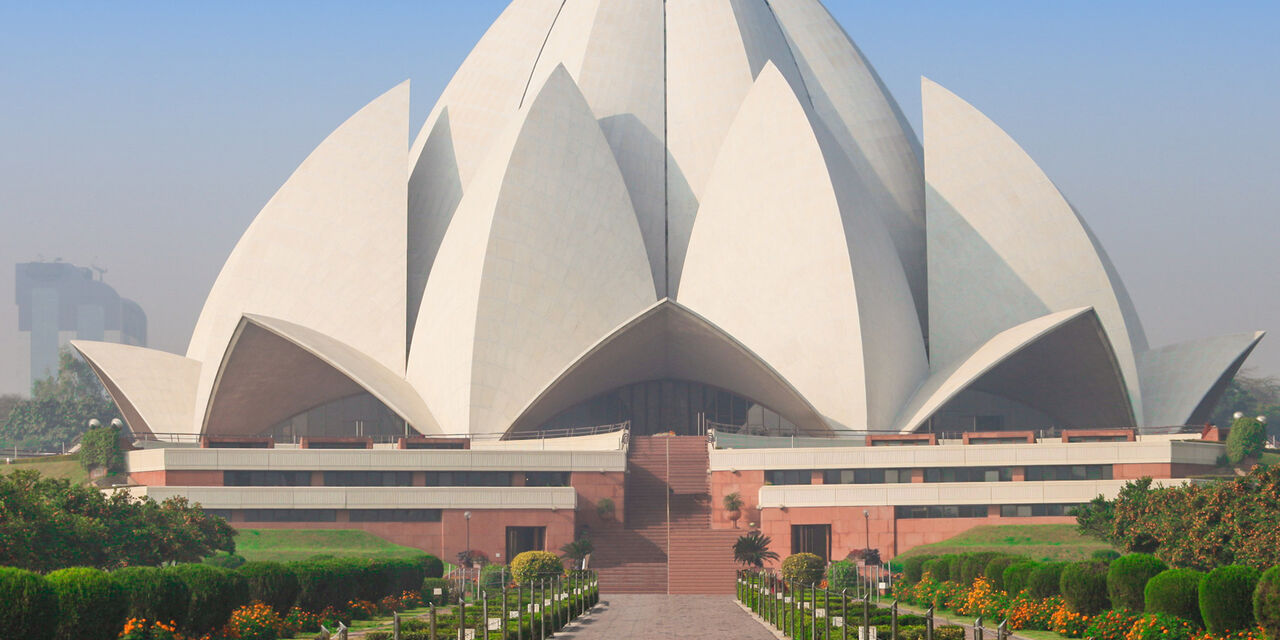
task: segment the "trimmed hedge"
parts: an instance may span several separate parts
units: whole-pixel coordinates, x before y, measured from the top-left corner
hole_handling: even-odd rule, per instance
[[[917,583],[922,579],[925,563],[937,557],[933,555],[919,555],[906,558],[902,561],[904,576],[907,582],[912,583]]]
[[[305,610],[318,612],[331,607],[337,609],[356,597],[358,586],[356,573],[351,565],[336,559],[311,559],[287,564],[287,568],[296,576],[300,589],[295,603]]]
[[[447,580],[440,578],[429,577],[424,579],[421,589],[421,596],[424,603],[432,603],[438,606],[448,603],[450,594],[449,584]],[[440,589],[440,593],[436,594],[434,589]]]
[[[274,562],[257,561],[246,563],[237,570],[247,581],[249,600],[261,602],[270,606],[278,615],[285,615],[297,600],[300,590],[299,582],[296,574],[281,564]]]
[[[1091,555],[1091,559],[1110,563],[1115,560],[1120,558],[1121,554],[1117,551],[1112,549],[1102,549],[1094,551]]]
[[[948,580],[953,582],[962,583],[966,558],[966,554],[948,554],[943,557],[947,559],[948,569]]]
[[[185,564],[176,566],[172,569],[191,591],[184,629],[196,635],[206,634],[222,627],[235,609],[249,602],[248,581],[240,573],[204,564]]]
[[[190,591],[185,582],[171,570],[152,567],[125,567],[112,572],[111,576],[124,590],[128,600],[127,617],[170,623],[181,626],[185,623],[189,605]]]
[[[431,555],[423,555],[419,561],[425,573],[425,578],[442,578],[444,574],[444,564],[438,557]]]
[[[1045,562],[1037,565],[1029,574],[1027,585],[1033,596],[1039,598],[1046,598],[1061,595],[1060,578],[1068,562]]]
[[[105,572],[94,568],[78,567],[51,572],[45,579],[56,595],[58,606],[58,623],[54,638],[61,640],[114,640],[125,622],[128,600],[123,588]]]
[[[1106,564],[1098,562],[1077,562],[1068,564],[1062,571],[1059,584],[1061,593],[1070,609],[1074,612],[1091,616],[1108,609],[1110,605],[1107,593],[1107,578],[1108,568]]]
[[[859,583],[857,564],[847,560],[842,560],[831,564],[827,571],[828,588],[834,591],[849,590],[856,590]],[[920,563],[916,563],[916,581],[919,580]]]
[[[990,560],[985,567],[983,571],[983,576],[998,590],[1005,590],[1007,589],[1004,579],[1004,573],[1006,569],[1014,564],[1025,561],[1025,558],[1014,556],[999,556]]]
[[[1164,562],[1149,554],[1136,553],[1127,555],[1113,561],[1110,565],[1106,577],[1107,591],[1110,601],[1114,607],[1138,611],[1143,610],[1145,599],[1144,590],[1149,579],[1169,568]]]
[[[786,579],[808,584],[821,582],[825,568],[825,564],[819,556],[811,553],[798,553],[787,557],[782,563],[781,568],[782,576]]]
[[[517,555],[510,563],[510,569],[515,580],[522,583],[542,577],[564,574],[564,567],[560,558],[551,552],[543,551],[526,551]]]
[[[1217,568],[1205,575],[1198,587],[1199,604],[1202,617],[1207,629],[1215,635],[1225,635],[1232,632],[1245,630],[1255,625],[1252,605],[1253,593],[1261,575],[1256,568],[1238,565]]]
[[[2,567],[0,571],[0,611],[0,638],[19,638],[31,640],[51,640],[57,628],[58,618],[58,597],[54,590],[41,575],[21,569]]]
[[[950,574],[949,570],[950,562],[948,558],[944,557],[940,557],[925,561],[922,566],[922,573],[928,573],[934,581],[945,581],[949,580]]]
[[[1266,637],[1272,639],[1280,638],[1280,566],[1273,567],[1262,574],[1256,586],[1253,598],[1253,610],[1256,621],[1264,630]]]
[[[1029,587],[1029,578],[1033,570],[1040,564],[1030,560],[1022,560],[1012,564],[1005,568],[1002,577],[1004,588],[1010,595],[1016,595]]]
[[[1203,620],[1200,612],[1198,590],[1200,581],[1205,577],[1202,572],[1191,569],[1170,569],[1153,576],[1147,583],[1144,590],[1144,610],[1149,613],[1164,613],[1193,622],[1198,626],[1203,626]]]
[[[961,574],[959,582],[964,586],[969,586],[979,577],[983,576],[987,564],[993,559],[1002,555],[995,552],[973,552],[971,553],[962,554]]]

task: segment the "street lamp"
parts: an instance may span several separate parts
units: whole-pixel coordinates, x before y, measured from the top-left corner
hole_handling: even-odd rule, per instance
[[[466,522],[466,543],[465,554],[469,562],[471,559],[470,552],[471,548],[470,541],[470,522],[472,515],[470,511],[465,511],[463,515]]]
[[[864,517],[866,546],[866,549],[870,550],[871,549],[869,537],[869,517],[870,515],[869,510],[864,509],[863,513]]]

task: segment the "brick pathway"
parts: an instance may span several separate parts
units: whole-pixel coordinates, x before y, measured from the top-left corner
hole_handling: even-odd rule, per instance
[[[557,639],[562,638],[576,640],[775,640],[774,635],[737,605],[731,596],[667,595],[608,595],[602,597],[601,606],[588,617],[555,635]]]

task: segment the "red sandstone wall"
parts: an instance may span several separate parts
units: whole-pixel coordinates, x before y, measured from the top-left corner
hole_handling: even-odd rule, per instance
[[[789,507],[784,511],[777,508],[766,508],[761,511],[761,531],[772,539],[772,548],[782,559],[791,554],[791,525],[810,524],[831,524],[831,560],[842,560],[852,551],[867,547],[867,530],[869,526],[871,547],[880,549],[881,556],[886,560],[902,550],[895,550],[895,531],[894,508],[890,506],[872,506],[868,507]],[[862,515],[864,510],[871,512],[869,520]]]
[[[174,471],[156,470],[158,471],[134,472],[129,474],[131,482],[138,485],[155,486],[223,486],[223,471]]]
[[[620,526],[625,521],[625,473],[617,472],[573,472],[570,476],[570,482],[577,494],[577,525],[595,529]],[[614,517],[608,521],[600,519],[597,509],[598,501],[606,497],[611,498],[614,502]]]
[[[711,525],[713,529],[733,529],[734,525],[723,508],[723,497],[730,493],[737,492],[745,504],[737,525],[739,529],[747,529],[752,522],[761,523],[761,514],[757,507],[759,491],[764,484],[764,470],[745,470],[735,472],[727,471],[716,471],[711,474],[710,484],[711,504]]]

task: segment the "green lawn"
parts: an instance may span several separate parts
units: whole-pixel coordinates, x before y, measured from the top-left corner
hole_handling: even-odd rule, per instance
[[[954,553],[977,551],[995,551],[1029,556],[1036,560],[1077,560],[1086,559],[1095,551],[1113,548],[1109,544],[1078,534],[1075,524],[1057,524],[1053,525],[1002,525],[980,526],[941,542],[916,547],[896,558],[900,559],[916,555]]]
[[[269,560],[280,562],[302,560],[314,555],[324,554],[339,557],[400,558],[417,556],[427,553],[419,549],[394,544],[369,533],[357,530],[240,529],[236,537],[236,553],[250,561]]]
[[[21,469],[36,470],[44,476],[52,478],[66,479],[73,484],[85,484],[88,480],[88,475],[79,462],[77,454],[64,455],[25,459],[10,465],[0,464],[0,473]]]

